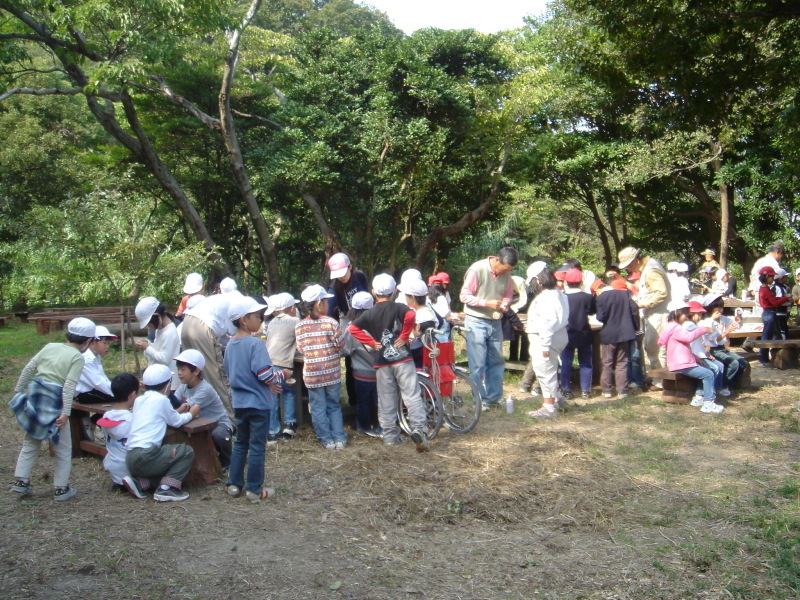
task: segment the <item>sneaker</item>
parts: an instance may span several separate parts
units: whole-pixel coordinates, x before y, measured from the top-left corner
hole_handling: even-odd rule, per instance
[[[626,392],[622,392],[624,393],[619,393],[618,396],[619,399],[624,399],[629,397],[629,394]]]
[[[297,434],[297,427],[296,423],[286,423],[281,433],[284,439],[294,438]]]
[[[140,487],[138,483],[134,478],[130,476],[125,476],[122,481],[125,488],[130,494],[139,499],[146,499],[148,496]]]
[[[153,499],[158,502],[172,502],[183,501],[189,498],[188,492],[171,487],[167,490],[162,490],[160,489],[153,494]]]
[[[613,398],[614,394],[610,393],[603,393],[602,395],[604,399],[609,399]]]
[[[254,504],[260,504],[264,500],[270,498],[274,496],[274,490],[271,488],[263,488],[260,494],[254,492],[249,490],[246,491],[245,495],[248,501]]]
[[[520,393],[527,394],[531,392],[531,388],[523,385],[521,385],[518,389]]]
[[[541,389],[540,384],[539,386],[538,383],[533,385],[530,391],[531,396],[534,397],[541,397]]]
[[[71,486],[67,486],[62,488],[56,488],[54,498],[57,501],[65,501],[73,497],[77,494],[77,489]]]
[[[587,391],[585,391],[581,393],[581,398],[582,400],[586,400],[590,399],[591,395],[591,393]]]
[[[567,390],[569,391],[566,391],[562,392],[561,396],[566,399],[569,400],[573,399],[573,395],[571,391]]]
[[[388,441],[384,439],[384,445],[389,446],[401,445],[406,443],[408,442],[408,438],[404,436],[400,436],[398,439],[392,441]]]
[[[368,436],[374,438],[382,438],[383,436],[383,432],[381,428],[373,428],[366,430],[362,430],[362,434],[363,433]]]
[[[566,408],[568,404],[567,399],[563,396],[558,396],[556,400],[556,404],[557,408],[562,409]],[[571,393],[570,396],[571,398]]]
[[[690,406],[695,407],[699,407],[703,406],[704,400],[704,398],[700,395],[695,395],[692,399],[690,403]]]
[[[11,489],[14,492],[18,493],[24,496],[31,495],[33,492],[33,488],[32,483],[17,479]]]
[[[558,417],[558,411],[556,410],[551,411],[546,409],[543,407],[536,411],[531,411],[527,413],[528,417],[540,419],[553,419]]]
[[[334,450],[336,447],[336,445],[334,441],[330,441],[324,444],[324,448],[327,450]]]
[[[482,412],[489,412],[491,408],[491,405],[487,402],[482,402],[482,409],[481,407]]]
[[[226,486],[226,492],[229,496],[234,497],[239,497],[241,494],[241,489],[240,487],[236,485],[231,484]]]
[[[719,413],[723,412],[724,408],[723,406],[716,403],[712,401],[705,401],[702,406],[700,410],[701,413],[719,414]]]
[[[343,450],[346,446],[346,440],[339,440],[334,443],[334,449],[339,450]]]
[[[640,384],[634,382],[630,382],[627,387],[631,390],[641,390],[641,385],[638,385]]]
[[[417,452],[421,453],[429,451],[429,445],[428,441],[427,436],[421,429],[416,429],[411,432],[410,437],[415,443]]]
[[[724,388],[718,391],[718,392],[721,396],[726,397],[727,397],[731,396],[732,392],[727,388]]]
[[[267,439],[266,445],[269,446],[276,446],[278,442],[279,436],[279,434],[268,434]]]

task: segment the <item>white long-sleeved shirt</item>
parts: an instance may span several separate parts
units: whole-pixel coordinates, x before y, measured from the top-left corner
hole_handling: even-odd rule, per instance
[[[148,391],[134,401],[133,416],[126,446],[128,451],[134,448],[149,448],[153,446],[160,446],[165,435],[167,426],[179,427],[191,421],[193,417],[190,413],[178,413],[172,407],[168,398],[162,394],[154,391]]]
[[[566,295],[558,289],[541,291],[533,300],[529,308],[525,332],[538,334],[542,348],[549,348],[552,344],[554,334],[560,330],[566,330],[569,317],[569,305]]]
[[[104,371],[100,357],[93,353],[91,349],[88,349],[82,354],[85,362],[80,378],[76,387],[76,394],[84,393],[96,389],[112,397],[111,383]]]
[[[164,328],[156,330],[155,339],[145,350],[144,354],[148,362],[148,366],[155,364],[162,364],[168,367],[173,374],[172,381],[172,390],[176,389],[180,384],[177,374],[177,368],[174,358],[180,354],[180,339],[175,325],[170,322]]]
[[[130,431],[132,416],[131,411],[122,409],[113,409],[106,412],[103,417],[112,421],[120,421],[120,423],[112,427],[105,427],[107,454],[103,461],[104,468],[110,473],[113,481],[118,484],[122,484],[122,479],[130,475],[125,462],[127,450],[126,444]]]
[[[204,322],[217,336],[221,338],[226,335],[235,335],[236,329],[228,317],[228,309],[231,303],[243,295],[237,290],[233,291],[225,294],[216,294],[207,297],[196,306],[185,313],[188,316],[192,316],[197,318]]]

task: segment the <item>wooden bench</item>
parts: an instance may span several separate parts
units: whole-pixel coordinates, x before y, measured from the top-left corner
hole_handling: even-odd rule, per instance
[[[191,469],[183,483],[188,486],[199,486],[211,484],[222,475],[221,467],[210,432],[217,426],[216,421],[202,418],[196,418],[179,428],[168,427],[163,441],[166,445],[184,443],[193,448],[195,454]],[[100,404],[88,405],[73,402],[70,420],[70,427],[73,446],[73,457],[85,456],[87,453],[105,457],[107,451],[104,445],[88,439],[84,431],[82,420],[85,413],[101,415],[112,408],[110,404]]]
[[[123,324],[129,322],[136,322],[134,307],[85,307],[83,308],[54,308],[30,315],[27,320],[35,321],[37,334],[44,335],[53,330],[63,330],[65,324],[74,318],[79,317],[88,318],[97,323],[109,322]]]
[[[771,357],[773,366],[782,370],[789,368],[797,368],[800,364],[798,361],[798,348],[800,348],[800,340],[759,340],[754,342],[754,347],[759,348],[766,348],[771,350]]]
[[[647,371],[647,375],[655,379],[660,379],[662,383],[662,399],[666,402],[680,404],[688,404],[697,391],[698,380],[683,374],[665,369],[653,369]]]

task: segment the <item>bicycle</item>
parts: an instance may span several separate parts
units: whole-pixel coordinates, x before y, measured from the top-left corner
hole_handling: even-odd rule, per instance
[[[479,389],[470,376],[468,370],[455,364],[454,342],[439,342],[435,336],[444,334],[440,331],[429,328],[422,336],[423,352],[423,369],[417,372],[420,385],[429,384],[441,399],[444,424],[451,432],[465,434],[472,430],[477,424],[482,411],[482,406]],[[466,330],[463,326],[453,325],[450,332],[463,336]]]

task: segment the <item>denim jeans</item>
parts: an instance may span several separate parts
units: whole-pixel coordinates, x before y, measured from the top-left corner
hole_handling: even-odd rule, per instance
[[[309,409],[311,414],[312,422],[317,438],[323,446],[330,442],[345,441],[347,437],[344,431],[342,412],[340,402],[341,383],[308,389],[309,399]]]
[[[720,361],[703,359],[701,367],[702,365],[714,372],[714,389],[715,391],[723,389],[724,385],[724,365]],[[701,393],[702,386],[698,384],[698,393]],[[698,363],[700,363],[702,359],[698,359]]]
[[[628,380],[630,383],[634,383],[642,387],[644,386],[643,370],[642,369],[641,335],[637,335],[636,339],[632,340],[630,343],[629,351],[628,374]]]
[[[571,392],[571,377],[573,358],[577,349],[580,373],[580,384],[582,392],[590,392],[592,388],[592,377],[593,373],[592,360],[592,345],[582,346],[575,346],[568,344],[566,348],[561,352],[561,387],[563,392]]]
[[[286,424],[292,424],[296,423],[296,411],[295,392],[294,385],[290,385],[283,382],[279,402],[276,401],[276,406],[271,412],[269,431],[270,435],[277,435],[281,430],[281,423]],[[280,414],[278,408],[278,404],[280,404]]]
[[[264,478],[265,455],[269,420],[271,411],[251,408],[234,409],[234,418],[237,430],[231,460],[228,484],[242,487],[257,494],[261,494]],[[245,463],[247,467],[247,475],[246,482],[244,477]]]
[[[481,398],[484,402],[498,402],[503,396],[503,381],[505,362],[502,351],[503,338],[500,320],[483,319],[467,315],[465,319],[466,337],[466,350],[471,377],[478,387],[480,392]]]
[[[762,331],[762,340],[767,340],[771,341],[774,337],[775,329],[775,319],[776,313],[775,309],[764,309],[762,313],[763,330]],[[762,363],[766,363],[770,361],[770,348],[761,348],[760,353],[761,355],[759,361]]]
[[[378,402],[377,381],[369,381],[356,378],[355,385],[357,402],[356,413],[357,430],[366,431],[372,429],[373,418],[377,413]]]
[[[727,389],[735,389],[738,385],[740,378],[746,370],[748,365],[747,360],[735,353],[727,351],[724,346],[711,347],[711,354],[720,362],[725,366],[724,377],[724,384]]]
[[[698,365],[693,367],[677,370],[678,373],[681,373],[690,377],[701,380],[702,386],[702,393],[704,400],[713,400],[715,396],[714,389],[714,385],[715,373],[710,369]]]

